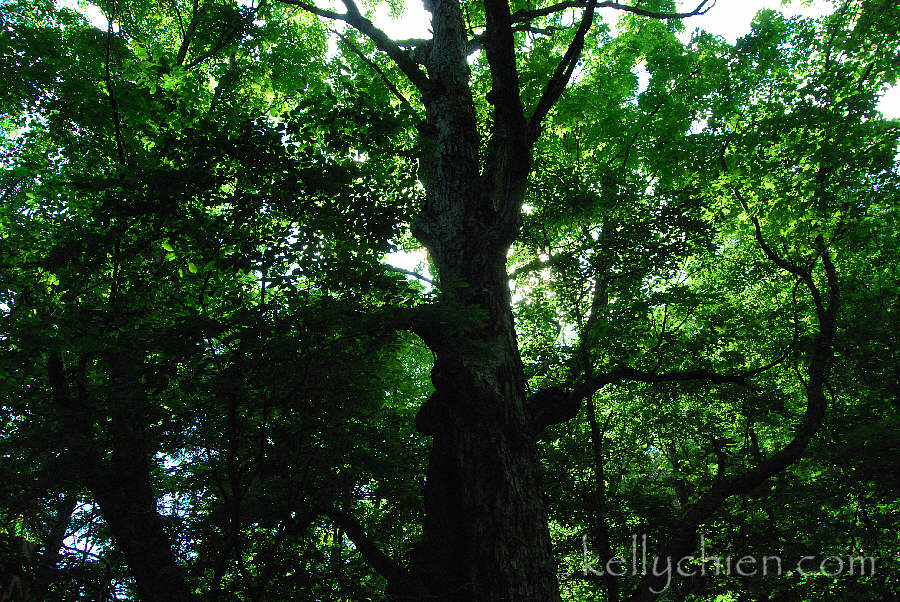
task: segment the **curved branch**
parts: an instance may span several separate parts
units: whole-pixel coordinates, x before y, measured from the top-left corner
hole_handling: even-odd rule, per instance
[[[738,188],[734,186],[728,186],[737,199],[743,210],[748,216],[754,228],[754,235],[757,242],[764,254],[770,261],[783,270],[800,278],[810,293],[814,302],[817,314],[821,316],[825,311],[820,292],[812,277],[812,265],[804,267],[794,264],[778,255],[766,241],[758,218],[750,212],[748,204]],[[720,161],[723,173],[728,173],[728,165],[725,156],[726,147],[723,145],[720,155]]]
[[[378,49],[387,54],[414,85],[424,95],[429,87],[429,79],[409,54],[402,49],[399,45],[359,12],[358,8],[353,0],[343,0],[347,12],[341,13],[321,8],[302,0],[277,0],[282,3],[296,6],[308,12],[324,18],[345,22],[373,41]]]
[[[596,4],[597,9],[608,8],[623,11],[654,19],[682,19],[702,15],[715,6],[715,0],[703,0],[692,10],[688,12],[677,12],[671,13],[661,12],[644,9],[634,6],[625,5],[615,1],[607,0]],[[512,23],[522,23],[574,8],[588,8],[591,2],[583,0],[566,0],[546,7],[529,10],[519,10],[512,14]]]
[[[740,474],[730,477],[720,474],[711,488],[686,509],[658,557],[677,561],[695,549],[697,530],[730,496],[747,494],[798,460],[823,422],[827,406],[824,390],[833,353],[837,314],[839,309],[839,291],[836,271],[821,235],[816,240],[822,265],[826,274],[828,297],[828,305],[816,304],[820,327],[814,345],[807,373],[808,379],[806,386],[807,407],[802,420],[792,440],[779,451],[755,467]],[[655,600],[666,584],[660,576],[650,573],[643,578],[629,600],[633,602],[644,602]]]
[[[582,400],[609,384],[618,384],[626,382],[660,383],[665,382],[707,381],[717,384],[729,383],[748,388],[755,387],[746,379],[762,371],[758,368],[742,374],[724,374],[706,370],[696,370],[674,371],[659,373],[642,371],[629,367],[620,367],[608,372],[595,374],[570,390],[560,387],[552,387],[539,391],[526,400],[535,432],[540,432],[549,425],[568,421],[576,415],[581,406]]]

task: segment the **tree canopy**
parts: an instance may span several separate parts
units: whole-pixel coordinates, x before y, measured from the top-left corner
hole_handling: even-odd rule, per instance
[[[820,18],[790,17],[765,9],[736,43],[690,26],[691,17],[729,4],[639,1],[428,0],[431,38],[394,41],[374,24],[376,14],[404,12],[403,2],[327,5],[305,0],[103,0],[87,3],[2,0],[0,15],[0,600],[53,600],[890,600],[899,595],[900,341],[900,122],[877,111],[879,98],[900,77],[900,6],[890,0],[839,0]],[[394,265],[403,255],[424,257],[414,270]]]

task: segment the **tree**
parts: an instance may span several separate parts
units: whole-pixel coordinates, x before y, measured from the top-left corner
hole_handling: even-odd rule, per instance
[[[725,514],[741,529],[745,512],[779,513],[763,487],[772,481],[811,492],[809,477],[839,449],[821,442],[824,424],[836,440],[853,432],[894,453],[895,407],[873,400],[897,341],[872,325],[895,318],[895,262],[898,128],[873,109],[883,85],[896,80],[899,13],[889,2],[845,1],[822,20],[789,20],[765,11],[735,47],[703,33],[679,42],[680,21],[712,9],[708,0],[683,13],[673,3],[430,1],[433,36],[426,40],[391,41],[352,0],[340,12],[298,0],[241,5],[211,1],[194,3],[102,2],[106,32],[87,26],[75,12],[49,4],[4,4],[6,84],[3,223],[5,384],[4,450],[26,449],[35,484],[2,507],[9,517],[30,517],[13,531],[42,540],[45,559],[57,556],[68,529],[41,534],[48,517],[66,524],[79,498],[95,503],[142,599],[229,598],[358,599],[382,587],[346,576],[380,574],[392,599],[560,600],[559,559],[581,547],[553,548],[589,532],[604,565],[641,529],[659,540],[658,556],[676,561],[693,553],[705,529],[718,546],[736,542],[713,518]],[[670,585],[666,574],[606,576],[564,586],[566,598],[597,587],[606,599],[654,600]],[[426,247],[435,278],[412,283],[380,262],[384,253],[414,240]],[[679,583],[679,596],[721,586],[742,592],[753,586],[725,579]],[[330,573],[332,589],[320,589],[290,567],[300,557],[311,575]],[[867,522],[887,517],[897,489],[887,485]],[[853,285],[874,259],[881,267],[870,294]],[[103,598],[129,580],[110,568],[96,596]],[[64,591],[66,580],[46,575],[28,587]],[[647,91],[638,94],[633,69],[642,62],[651,76]],[[622,15],[615,37],[601,20],[601,8]],[[326,61],[328,28],[339,26],[337,53]],[[347,539],[371,568],[346,564]],[[421,501],[408,473],[425,472]],[[868,418],[860,412],[859,393],[874,401]]]

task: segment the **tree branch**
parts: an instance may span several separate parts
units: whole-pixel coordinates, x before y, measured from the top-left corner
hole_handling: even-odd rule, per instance
[[[105,53],[105,81],[107,89],[107,93],[112,114],[114,129],[114,134],[118,163],[123,167],[127,164],[124,142],[122,134],[121,121],[118,104],[113,87],[110,67],[111,51],[111,46],[113,34],[113,23],[116,17],[116,2],[113,0],[111,8],[111,13],[107,21],[107,35]]]
[[[519,93],[518,73],[516,68],[515,45],[510,18],[509,5],[506,0],[485,0],[486,29],[484,36],[484,45],[492,79],[492,88],[487,99],[494,105],[493,113],[495,125],[508,134],[507,130],[521,130],[525,124],[525,120]]]
[[[783,270],[797,276],[802,280],[812,296],[817,312],[820,316],[825,310],[820,292],[812,277],[812,266],[802,267],[792,263],[778,255],[767,242],[762,232],[760,223],[758,218],[750,212],[748,204],[739,190],[736,186],[728,186],[753,224],[755,238],[764,254],[770,261]],[[725,155],[725,146],[723,146],[720,156],[720,162],[724,173],[728,173],[728,167]]]
[[[333,28],[331,31],[342,41],[370,68],[379,76],[388,88],[391,93],[409,110],[411,114],[418,116],[419,114],[391,80],[387,76],[385,72],[373,61],[369,58],[348,38]]]
[[[241,30],[241,25],[238,25],[226,34],[224,29],[220,33],[219,37],[215,44],[208,50],[202,53],[185,65],[185,69],[189,70],[199,65],[216,54],[230,44]]]
[[[505,231],[510,234],[518,229],[522,194],[530,169],[528,130],[521,99],[515,52],[515,44],[507,0],[485,0],[486,29],[483,37],[485,53],[489,64],[491,76],[491,88],[486,97],[488,102],[493,105],[492,114],[493,123],[483,175],[483,179],[490,191],[494,210],[498,212]]]
[[[378,545],[366,534],[361,523],[352,516],[336,508],[328,508],[323,513],[344,531],[356,548],[371,565],[377,571],[389,581],[397,580],[407,571],[379,549]]]
[[[434,287],[439,288],[439,285],[433,280],[414,271],[399,267],[387,264],[383,264],[385,268],[390,271],[407,275],[414,277]]]
[[[607,0],[596,4],[597,9],[610,8],[627,12],[654,19],[682,19],[705,14],[715,6],[715,0],[702,0],[693,11],[668,13],[648,10],[633,6],[625,5],[615,1]],[[522,23],[574,8],[588,8],[591,0],[566,0],[546,7],[529,10],[519,10],[511,15],[512,23]]]
[[[323,509],[324,514],[343,530],[366,561],[380,574],[388,581],[388,593],[391,598],[398,599],[421,600],[425,595],[425,587],[402,566],[396,562],[381,550],[377,543],[366,534],[363,526],[357,519],[335,507]]]
[[[357,6],[353,0],[343,0],[347,12],[341,13],[321,8],[302,0],[277,0],[282,3],[292,5],[324,18],[345,22],[373,41],[378,49],[387,54],[423,95],[425,95],[430,86],[429,79],[409,54],[403,50],[400,46],[360,13]]]
[[[620,367],[608,372],[593,375],[590,379],[575,388],[574,393],[582,398],[595,392],[608,384],[616,384],[624,382],[637,382],[650,383],[698,381],[709,381],[715,384],[731,383],[744,387],[752,387],[747,381],[747,374],[736,374],[732,375],[699,369],[694,370],[674,371],[659,373],[643,371],[628,367]]]
[[[192,14],[191,19],[186,30],[182,30],[182,41],[176,59],[176,65],[183,65],[193,36],[199,21],[200,12],[199,9],[199,0],[194,0],[192,8]],[[181,25],[181,14],[178,10],[179,22]]]
[[[546,86],[529,121],[528,125],[530,142],[533,144],[539,136],[541,123],[563,92],[568,83],[580,57],[583,49],[585,37],[591,26],[597,4],[596,0],[588,0],[581,22],[572,41]]]
[[[760,369],[738,374],[724,374],[701,369],[659,373],[643,371],[628,367],[620,367],[607,372],[593,375],[570,390],[562,387],[551,387],[539,391],[526,400],[535,432],[540,432],[549,425],[567,421],[574,417],[580,408],[582,400],[609,384],[619,384],[625,382],[660,383],[671,382],[707,381],[717,384],[729,383],[748,388],[754,387],[747,379],[751,376],[759,373]]]
[[[822,424],[827,407],[824,389],[832,360],[837,316],[840,300],[837,274],[821,234],[815,241],[826,276],[828,295],[827,305],[818,302],[816,310],[819,320],[819,331],[815,339],[807,374],[806,391],[807,407],[802,420],[792,440],[779,451],[755,467],[740,474],[728,478],[721,469],[714,484],[693,504],[686,508],[658,557],[677,561],[695,549],[697,529],[730,497],[736,495],[745,495],[785,469],[800,458],[810,441]],[[629,600],[633,602],[647,602],[656,599],[667,583],[658,575],[651,573],[644,577]]]

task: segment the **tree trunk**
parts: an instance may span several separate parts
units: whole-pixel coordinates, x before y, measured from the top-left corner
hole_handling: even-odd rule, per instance
[[[136,581],[141,600],[190,600],[185,578],[175,560],[170,540],[157,509],[157,499],[151,485],[150,450],[147,441],[147,401],[145,392],[135,371],[140,364],[140,358],[113,354],[109,359],[109,382],[108,409],[111,420],[109,426],[112,443],[112,454],[104,472],[93,479],[92,490],[105,519],[123,552]]]
[[[170,540],[163,527],[156,505],[156,499],[147,479],[150,474],[141,467],[137,467],[132,471],[121,474],[98,475],[89,484],[105,520],[108,524],[118,546],[122,551],[135,580],[140,599],[147,601],[165,600],[175,602],[189,600],[190,596],[181,570],[175,561]]]
[[[56,574],[56,567],[62,557],[62,548],[71,522],[71,518],[77,505],[77,496],[71,492],[66,492],[58,503],[56,516],[45,540],[38,562],[38,576],[35,582],[34,591],[35,598],[40,600],[45,599],[49,588]]]
[[[530,161],[526,144],[493,145],[479,174],[479,145],[465,49],[466,37],[458,1],[440,0],[432,5],[434,41],[427,64],[431,86],[425,97],[427,120],[420,129],[427,202],[413,226],[414,235],[427,246],[438,271],[441,303],[449,315],[465,317],[436,325],[426,341],[436,356],[432,376],[435,392],[418,412],[417,428],[434,439],[426,479],[424,538],[414,558],[413,571],[435,600],[559,600],[559,589],[549,535],[535,434],[525,408],[525,384],[511,310],[505,255],[518,229],[522,189]],[[525,127],[517,135],[525,141]]]
[[[478,329],[478,335],[456,340],[453,336],[435,347],[436,359],[432,377],[436,391],[420,411],[418,422],[421,431],[433,436],[425,494],[426,513],[421,578],[439,600],[557,600],[559,593],[542,492],[541,471],[534,435],[524,408],[524,381],[510,314],[505,270],[495,268],[494,275],[484,274],[481,281],[469,280],[473,303],[468,307],[487,310],[486,324]]]
[[[110,360],[109,393],[106,405],[109,419],[109,437],[113,450],[108,460],[100,443],[92,435],[95,420],[91,417],[92,408],[81,390],[77,398],[72,396],[61,354],[52,353],[48,365],[49,380],[64,423],[69,431],[68,451],[76,455],[81,466],[80,475],[90,490],[134,577],[140,599],[150,601],[164,600],[174,602],[185,601],[191,599],[185,579],[175,559],[171,543],[157,510],[157,500],[151,485],[150,460],[146,439],[146,400],[140,384],[132,372],[136,366],[125,357],[112,356]]]

